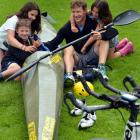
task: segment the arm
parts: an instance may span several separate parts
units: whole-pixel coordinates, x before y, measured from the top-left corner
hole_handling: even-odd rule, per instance
[[[14,36],[15,36],[15,31],[9,29],[7,32],[7,36],[8,42],[10,45],[15,47],[19,49],[21,49],[23,45],[23,44],[18,41]]]
[[[86,53],[86,49],[87,49],[89,45],[91,45],[94,41],[102,39],[101,38],[101,33],[99,32],[94,31],[92,36],[90,36],[90,37],[84,45],[81,50],[81,51],[84,55]]]
[[[44,45],[48,47],[50,51],[52,51],[58,48],[58,45],[62,43],[62,42],[65,38],[65,35],[67,30],[67,26],[68,25],[64,26],[60,29],[56,35],[57,36],[50,41],[46,42],[44,42]]]
[[[95,40],[94,35],[90,36],[90,37],[84,45],[81,50],[81,53],[85,54],[86,52],[86,50],[90,44],[92,44]]]
[[[103,40],[109,40],[113,38],[117,35],[118,35],[118,31],[114,28],[111,27],[109,28],[104,32],[101,33],[102,39]]]
[[[32,46],[29,46],[27,47],[23,44],[18,41],[15,37],[15,31],[9,29],[7,32],[7,36],[8,42],[11,46],[15,46],[14,47],[22,50],[27,52],[31,52],[31,53],[36,51],[36,47]]]
[[[73,16],[74,15],[71,15],[70,20],[71,28],[72,32],[78,32],[78,28],[76,27],[75,22]]]

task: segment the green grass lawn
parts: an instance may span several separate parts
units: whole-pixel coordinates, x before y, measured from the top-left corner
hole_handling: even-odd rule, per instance
[[[63,103],[61,114],[59,130],[58,135],[58,140],[90,140],[91,138],[100,137],[105,138],[109,140],[121,140],[123,135],[124,123],[121,116],[117,110],[113,110],[101,111],[97,112],[97,120],[94,125],[94,126],[88,129],[80,131],[77,129],[77,125],[81,118],[82,117],[71,117],[67,112],[67,110]],[[0,140],[28,140],[27,130],[26,125],[24,110],[22,95],[22,91],[21,86],[19,82],[10,82],[8,83],[0,83]],[[109,77],[110,78],[109,83],[114,86],[120,89],[124,89],[122,85],[122,79],[128,74],[134,77],[137,82],[140,83],[140,72],[139,74],[140,64],[139,60],[140,58],[140,48],[139,50],[140,44],[139,36],[140,28],[140,21],[139,21],[127,26],[116,27],[120,32],[119,38],[128,37],[134,44],[135,48],[135,52],[131,55],[108,61],[108,64],[112,66],[113,70],[108,71]],[[37,2],[41,8],[42,12],[47,10],[50,14],[50,15],[56,19],[57,23],[55,27],[57,30],[69,19],[70,15],[70,10],[69,6],[70,0],[58,0],[60,1],[52,0],[39,0],[35,2]],[[114,17],[123,11],[130,9],[133,9],[140,12],[140,1],[136,0],[108,0],[111,9]],[[29,0],[0,0],[0,24],[4,23],[6,16],[7,16],[17,11],[24,3]],[[108,93],[108,91],[102,87],[100,83],[97,81],[94,86],[96,92],[103,93]],[[104,103],[91,97],[88,97],[89,104],[102,104]],[[128,112],[124,110],[122,111],[126,121],[128,118]],[[89,7],[93,0],[87,0]]]

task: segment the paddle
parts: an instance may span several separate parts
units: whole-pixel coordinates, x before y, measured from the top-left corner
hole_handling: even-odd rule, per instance
[[[127,10],[129,11],[126,11],[120,14],[114,18],[113,22],[105,26],[100,30],[106,29],[112,26],[117,25],[115,26],[125,25],[129,24],[139,19],[140,19],[140,14],[135,11],[131,10]],[[9,81],[15,78],[23,73],[35,65],[39,63],[39,61],[40,61],[45,58],[54,54],[72,45],[75,43],[76,43],[87,37],[88,37],[92,34],[94,33],[92,32],[88,34],[69,43],[49,53],[42,56],[38,59],[34,61],[28,65],[24,67],[8,78],[7,77],[6,81]]]

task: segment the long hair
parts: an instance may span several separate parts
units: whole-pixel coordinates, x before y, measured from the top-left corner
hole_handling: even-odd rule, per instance
[[[28,2],[15,14],[19,19],[22,18],[28,18],[28,12],[34,10],[36,10],[38,13],[38,15],[37,15],[35,20],[33,21],[32,21],[31,25],[31,29],[32,33],[38,32],[37,33],[41,30],[41,15],[40,10],[37,4],[33,2]]]
[[[91,12],[95,6],[98,10],[98,14],[99,18],[102,22],[105,26],[106,25],[111,22],[112,22],[112,16],[111,12],[109,8],[108,2],[105,0],[95,0],[93,4],[91,6]]]

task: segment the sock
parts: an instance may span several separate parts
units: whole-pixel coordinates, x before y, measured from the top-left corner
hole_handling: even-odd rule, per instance
[[[72,72],[68,72],[65,74],[69,75],[73,75],[73,73]]]

